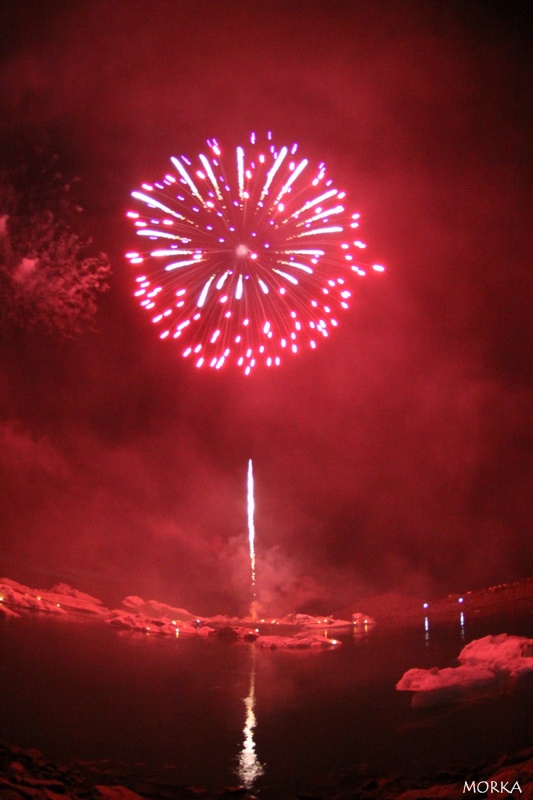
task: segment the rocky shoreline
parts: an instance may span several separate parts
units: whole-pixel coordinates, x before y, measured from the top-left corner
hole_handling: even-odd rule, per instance
[[[86,762],[65,766],[54,764],[39,751],[0,743],[0,800],[115,800],[190,800],[195,797],[204,800],[228,800],[232,798],[254,798],[253,793],[241,786],[226,787],[218,791],[211,791],[201,786],[185,786],[128,775],[109,761],[107,769],[103,770],[103,762]],[[377,777],[367,774],[363,768],[340,775],[331,785],[303,789],[298,792],[268,792],[259,794],[274,800],[423,800],[427,798],[445,798],[449,800],[471,796],[490,797],[503,796],[533,800],[533,747],[511,755],[503,755],[497,760],[434,775]]]
[[[447,624],[456,619],[459,613],[480,618],[497,614],[510,614],[520,611],[533,611],[533,576],[523,579],[471,591],[459,592],[425,602],[420,598],[413,598],[391,593],[358,599],[357,605],[350,605],[336,611],[335,616],[349,617],[356,608],[363,606],[381,628],[405,628],[422,626],[426,616],[432,624],[437,623]]]

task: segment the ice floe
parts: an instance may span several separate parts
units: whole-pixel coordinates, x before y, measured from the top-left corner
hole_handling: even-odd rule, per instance
[[[263,649],[293,649],[297,650],[308,649],[323,649],[337,646],[341,644],[338,640],[329,638],[323,635],[301,632],[291,636],[265,635],[257,637],[255,641],[256,645]]]
[[[99,599],[63,583],[57,584],[49,590],[34,589],[6,578],[0,578],[0,618],[21,616],[19,612],[27,611],[66,615],[73,620],[81,615],[102,620],[111,627],[124,632],[151,634],[174,637],[184,635],[207,637],[217,633],[221,640],[256,642],[257,646],[266,649],[282,649],[295,650],[332,648],[342,643],[334,637],[336,631],[365,630],[375,622],[365,614],[354,614],[351,621],[322,616],[293,613],[281,618],[256,620],[252,617],[238,618],[219,614],[211,617],[200,616],[180,607],[176,607],[154,600],[146,600],[133,594],[122,601],[122,607],[111,610],[105,607]],[[292,629],[281,635],[269,635],[274,625]]]
[[[461,666],[454,667],[425,669],[414,668],[407,671],[396,685],[397,690],[414,692],[412,706],[419,707],[436,705],[452,701],[479,691],[496,690],[503,686],[508,685],[509,681],[533,671],[533,639],[503,634],[490,635],[471,642],[464,647],[458,657]]]

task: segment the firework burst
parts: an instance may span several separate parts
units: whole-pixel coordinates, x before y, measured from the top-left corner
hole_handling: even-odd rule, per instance
[[[338,325],[338,316],[349,307],[354,279],[367,273],[358,258],[366,245],[357,238],[359,214],[345,211],[345,192],[335,189],[323,163],[313,169],[308,160],[297,156],[297,146],[276,148],[269,133],[263,148],[252,133],[248,150],[238,146],[226,165],[219,142],[209,139],[207,154],[199,154],[194,163],[184,156],[170,158],[175,171],[131,194],[138,206],[127,212],[145,246],[125,255],[137,270],[135,295],[158,327],[160,339],[177,339],[183,356],[191,359],[197,368],[206,366],[218,369],[233,362],[248,375],[256,365],[279,366],[285,356],[314,347]],[[374,271],[383,271],[383,266],[374,264]]]

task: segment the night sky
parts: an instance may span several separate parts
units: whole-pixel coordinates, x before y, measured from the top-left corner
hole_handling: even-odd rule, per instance
[[[333,610],[372,592],[397,591],[428,597],[528,576],[532,566],[531,196],[531,102],[527,4],[474,2],[341,2],[130,0],[31,3],[3,1],[0,22],[4,31],[0,65],[0,142],[5,153],[16,140],[49,145],[79,177],[87,228],[113,262],[111,289],[102,299],[95,331],[70,340],[12,329],[0,349],[0,466],[2,474],[0,574],[44,587],[61,580],[115,603],[128,593],[151,597],[206,613],[246,611],[250,596],[245,497],[247,459],[255,461],[258,594],[269,611]],[[131,189],[168,171],[169,155],[202,151],[209,136],[231,146],[246,142],[249,131],[271,131],[279,144],[299,142],[302,154],[325,164],[361,216],[361,234],[371,261],[387,264],[387,271],[358,281],[355,301],[336,332],[316,349],[246,378],[232,369],[196,371],[171,342],[163,342],[132,296],[133,275],[122,254],[138,244],[124,217]]]

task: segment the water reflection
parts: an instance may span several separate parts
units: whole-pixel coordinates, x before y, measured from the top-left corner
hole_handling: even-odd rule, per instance
[[[252,644],[251,649],[251,665],[250,682],[248,695],[244,700],[246,711],[243,733],[243,741],[242,748],[239,754],[239,762],[237,774],[243,785],[247,789],[251,789],[256,780],[264,774],[264,768],[260,762],[255,751],[254,730],[257,723],[254,711],[255,703],[255,671],[256,649]]]
[[[461,638],[464,642],[466,636],[465,623],[465,614],[461,610],[459,618],[460,632]],[[429,617],[425,615],[424,620],[425,642],[426,646],[429,646],[429,632],[430,626],[429,621]]]

